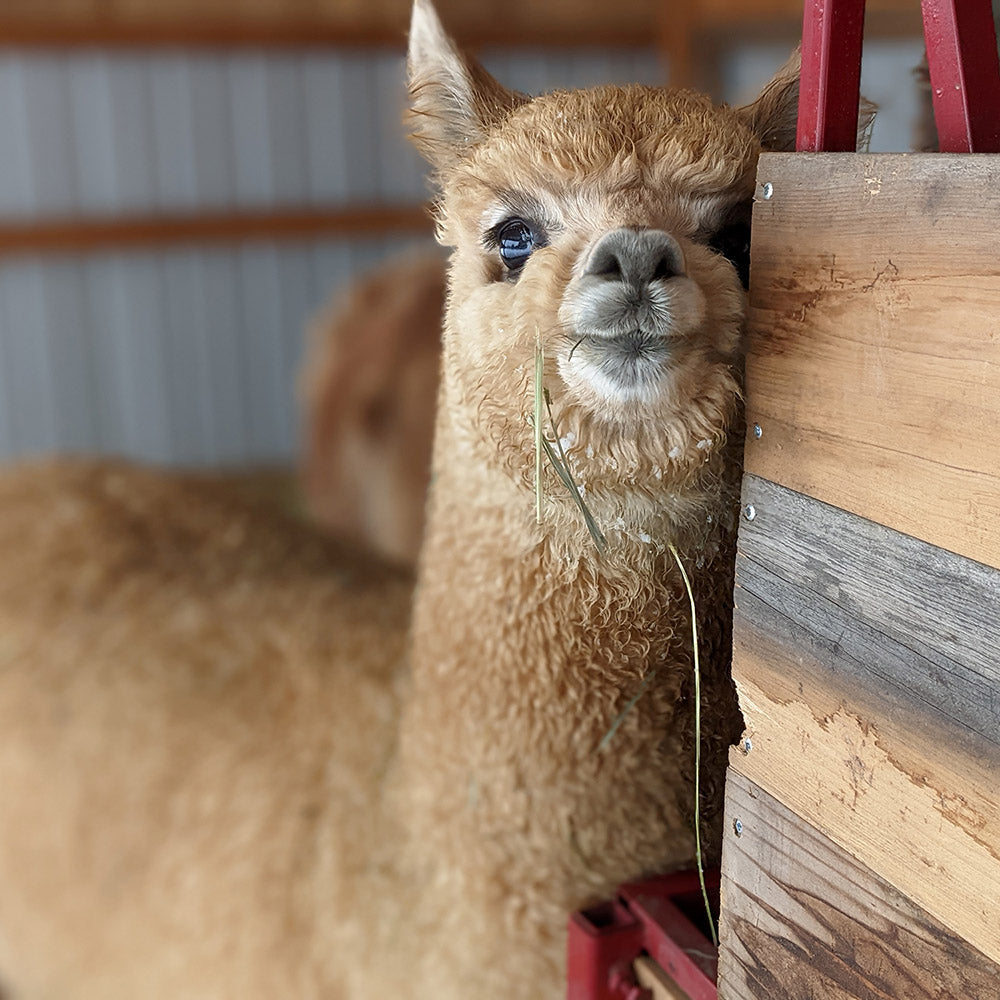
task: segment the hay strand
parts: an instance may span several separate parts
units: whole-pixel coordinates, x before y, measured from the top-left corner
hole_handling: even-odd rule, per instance
[[[679,569],[690,602],[693,652],[693,662],[695,697],[695,769],[694,792],[694,820],[697,867],[702,895],[713,945],[718,946],[718,938],[707,892],[701,843],[700,812],[701,725],[701,686],[700,663],[695,601],[692,587],[686,571],[675,546],[671,543],[668,547]]]
[[[544,354],[539,333],[536,328],[533,426],[535,450],[535,501],[536,523],[542,524],[542,451],[579,508],[599,553],[605,553],[607,541],[586,504],[572,475],[551,409],[551,398],[543,383]],[[689,578],[675,546],[671,543],[668,548],[680,572],[690,604],[692,634],[695,699],[695,741],[694,820],[697,870],[709,928],[713,945],[718,946],[718,937],[708,897],[701,840],[700,787],[701,752],[701,680],[696,603]],[[644,677],[637,691],[618,714],[598,744],[597,751],[602,752],[611,741],[625,719],[651,684],[656,674],[655,668]],[[556,444],[555,449],[543,433],[542,408],[543,402]]]
[[[544,401],[558,450],[558,455],[544,435],[541,438],[541,444],[551,464],[580,510],[590,534],[600,554],[606,552],[607,540],[590,511],[581,494],[580,489],[573,478],[568,463],[551,410],[551,402],[548,390],[543,388]]]
[[[542,420],[544,353],[539,332],[536,326],[535,338],[534,418],[535,468],[534,482],[535,492],[535,510],[536,524],[540,525],[542,521],[542,504],[543,498],[542,483],[543,425]]]

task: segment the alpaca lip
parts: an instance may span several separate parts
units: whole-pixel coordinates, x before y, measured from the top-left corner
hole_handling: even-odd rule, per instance
[[[572,348],[568,359],[586,380],[603,394],[620,399],[648,399],[661,379],[670,356],[669,338],[660,334],[648,333],[637,328],[625,333],[606,335],[591,333],[583,335]]]
[[[668,354],[667,338],[658,334],[646,333],[639,329],[635,329],[626,333],[608,336],[593,334],[586,335],[579,341],[579,346],[584,346],[597,355],[602,363],[611,362],[620,365],[636,364],[644,362],[656,362],[665,360]]]

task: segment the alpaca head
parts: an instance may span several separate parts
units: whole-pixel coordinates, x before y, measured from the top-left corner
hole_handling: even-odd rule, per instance
[[[428,0],[416,0],[410,38],[411,131],[415,142],[433,167],[439,191],[438,228],[440,240],[452,248],[451,293],[445,326],[445,388],[442,421],[456,420],[487,447],[481,453],[530,493],[534,462],[532,426],[536,344],[544,351],[544,385],[551,399],[553,428],[546,413],[546,434],[562,441],[572,473],[606,524],[642,520],[651,505],[704,477],[704,467],[720,449],[738,408],[750,217],[757,159],[762,148],[786,148],[794,135],[798,88],[797,61],[793,58],[753,105],[740,109],[713,106],[707,98],[685,91],[633,86],[553,93],[533,99],[502,87],[447,39]]]

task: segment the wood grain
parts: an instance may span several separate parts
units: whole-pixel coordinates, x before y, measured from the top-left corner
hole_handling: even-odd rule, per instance
[[[202,212],[196,215],[160,215],[46,220],[21,223],[0,223],[0,255],[31,253],[59,253],[127,247],[143,247],[173,244],[234,243],[255,240],[269,241],[304,240],[341,236],[362,237],[397,232],[424,231],[430,234],[432,227],[426,207],[418,205],[397,206],[347,206],[322,209],[247,211],[223,213]]]
[[[741,525],[737,577],[737,598],[742,614],[774,634],[794,626],[811,647],[819,645],[827,667],[844,676],[864,678],[908,711],[985,743],[991,752],[1000,749],[1000,572],[749,475],[743,485],[743,504],[754,509],[754,519]]]
[[[107,0],[4,0],[4,14],[13,19],[28,17],[32,19],[43,17],[54,19],[100,16]]]
[[[966,594],[970,608],[954,607],[927,590],[939,571],[939,595],[960,577],[957,561],[920,565],[911,541],[841,511],[817,511],[817,502],[750,481],[746,490],[756,512],[741,533],[734,632],[734,673],[752,750],[731,755],[732,767],[761,786],[995,962],[1000,960],[997,902],[1000,897],[1000,717],[996,701],[995,612],[997,574],[990,570],[979,600]]]
[[[748,425],[747,468],[754,473],[962,555],[1000,567],[1000,273],[995,227],[1000,214],[999,158],[986,156],[908,155],[865,156],[772,154],[761,157],[759,180],[773,185],[770,199],[759,196],[754,208],[749,355],[747,367]]]
[[[1000,986],[1000,968],[832,841],[745,777],[730,771],[727,789],[727,839],[724,848],[719,993],[720,1000],[973,1000],[996,1000]],[[738,837],[731,831],[738,818],[743,833]]]

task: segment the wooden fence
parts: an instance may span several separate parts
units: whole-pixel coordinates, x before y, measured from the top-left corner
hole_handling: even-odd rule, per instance
[[[747,726],[747,740],[731,757],[724,863],[720,1000],[996,1000],[1000,995],[1000,287],[997,229],[1000,218],[1000,156],[776,154],[761,158],[755,207],[748,386],[747,470],[737,578],[734,673]]]

